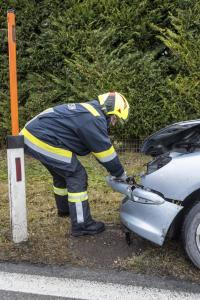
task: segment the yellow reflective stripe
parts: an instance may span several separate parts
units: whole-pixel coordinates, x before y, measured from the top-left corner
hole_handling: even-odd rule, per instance
[[[113,154],[114,152],[115,154],[115,150],[113,146],[112,145],[109,149],[101,152],[95,153],[96,152],[92,152],[94,156],[95,155],[98,159],[104,158]]]
[[[115,151],[113,146],[110,146],[112,147],[108,149],[108,150],[96,153],[94,152],[92,152],[96,157],[99,161],[103,163],[108,162],[112,160],[116,157],[117,157],[117,155]]]
[[[69,195],[72,196],[79,196],[87,194],[87,191],[82,192],[76,193],[69,192]]]
[[[55,147],[52,146],[48,144],[43,142],[34,136],[25,128],[20,132],[30,141],[30,142],[42,149],[46,150],[46,151],[54,153],[61,156],[71,158],[72,156],[72,152],[67,150]]]
[[[68,194],[68,192],[66,188],[58,188],[54,186],[53,185],[53,190],[55,194],[62,196],[64,196]]]
[[[85,196],[74,198],[68,196],[68,201],[71,202],[76,203],[88,200],[88,196]]]
[[[86,190],[85,192],[75,193],[68,193],[68,201],[70,202],[74,202],[76,203],[84,201],[88,199],[88,195]]]
[[[87,103],[80,103],[80,105],[81,105],[87,109],[92,115],[96,116],[100,116],[100,115],[96,109],[91,105]]]

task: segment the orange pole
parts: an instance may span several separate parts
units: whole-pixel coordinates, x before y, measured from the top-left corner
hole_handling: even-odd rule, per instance
[[[8,28],[8,35],[9,55],[9,63],[10,83],[10,89],[11,109],[11,119],[12,135],[16,137],[19,133],[19,126],[18,107],[18,103],[17,82],[17,76],[16,55],[16,29],[15,18],[15,14],[14,10],[8,10],[7,14]]]

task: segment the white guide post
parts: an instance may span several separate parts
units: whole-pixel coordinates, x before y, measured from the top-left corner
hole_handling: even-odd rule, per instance
[[[27,223],[26,200],[25,185],[25,181],[24,158],[24,141],[23,136],[7,136],[7,152],[8,174],[9,194],[10,214],[11,228],[12,234],[12,238],[13,242],[18,243],[28,240]]]
[[[16,53],[16,33],[15,14],[14,10],[10,9],[7,14],[8,26],[8,35],[9,57],[10,90],[11,108],[11,117],[12,137],[11,135],[7,137],[7,151],[8,173],[9,196],[10,212],[10,218],[12,234],[12,238],[13,242],[18,243],[28,240],[27,225],[26,200],[25,189],[25,182],[24,159],[24,140],[23,136],[19,136],[18,102],[17,83],[17,76]]]

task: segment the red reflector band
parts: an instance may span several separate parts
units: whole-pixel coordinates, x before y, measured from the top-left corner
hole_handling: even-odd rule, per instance
[[[22,176],[21,163],[21,159],[19,158],[15,158],[16,172],[16,180],[17,182],[22,181]]]

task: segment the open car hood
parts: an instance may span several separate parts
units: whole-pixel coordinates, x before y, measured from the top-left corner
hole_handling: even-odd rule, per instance
[[[160,155],[172,150],[185,149],[189,150],[195,147],[200,147],[200,119],[195,120],[187,121],[172,124],[158,131],[147,138],[144,142],[141,148],[141,152],[147,155],[155,156]]]

